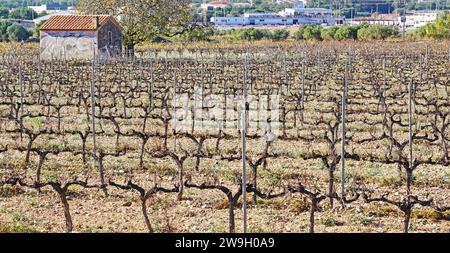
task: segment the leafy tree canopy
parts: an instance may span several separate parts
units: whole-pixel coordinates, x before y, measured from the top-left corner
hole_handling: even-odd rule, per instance
[[[7,28],[12,25],[12,23],[8,21],[0,20],[0,40],[7,40],[8,38],[7,32]]]
[[[128,50],[133,50],[135,45],[147,40],[150,40],[160,35],[173,36],[177,35],[183,31],[179,31],[175,34],[170,34],[174,27],[181,27],[190,21],[190,15],[189,0],[129,0],[125,1],[119,0],[78,0],[78,7],[81,12],[87,14],[109,14],[118,17],[123,30],[124,43]]]
[[[0,7],[0,18],[7,18],[9,14],[9,10],[5,7]]]
[[[449,39],[450,37],[450,13],[446,13],[440,17],[436,22],[430,23],[418,29],[412,33],[412,37],[416,38],[441,39]]]
[[[16,41],[21,41],[26,40],[32,35],[27,30],[20,25],[18,24],[13,24],[7,28],[7,32],[9,40]]]
[[[21,7],[22,8],[18,8],[11,11],[10,12],[8,16],[9,18],[14,19],[31,20],[39,16],[38,15],[34,10],[33,10],[29,8]]]

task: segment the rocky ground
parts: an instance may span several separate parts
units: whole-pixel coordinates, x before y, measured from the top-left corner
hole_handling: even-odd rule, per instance
[[[148,211],[151,222],[156,232],[228,232],[228,212],[224,195],[220,192],[188,189],[182,202],[177,201],[175,194],[159,194],[148,201]],[[139,199],[137,194],[120,190],[111,190],[109,197],[104,197],[103,192],[96,190],[74,189],[71,193],[69,201],[74,224],[74,232],[86,233],[93,232],[147,232],[142,216]],[[4,186],[1,190],[0,205],[0,232],[65,232],[65,225],[62,207],[58,197],[52,190],[48,189],[39,194],[34,190],[25,190],[15,187],[8,187]],[[321,211],[316,214],[316,232],[402,232],[402,215],[395,207],[376,204],[352,204],[344,208],[339,204],[332,209],[328,208],[326,202]],[[273,200],[261,201],[256,206],[251,204],[248,210],[249,221],[249,232],[307,232],[309,222],[308,209],[309,204],[307,200],[297,195],[293,195]],[[414,210],[410,232],[450,232],[450,213],[440,213],[427,208]],[[240,210],[236,209],[236,216],[237,232],[240,232],[241,216]]]

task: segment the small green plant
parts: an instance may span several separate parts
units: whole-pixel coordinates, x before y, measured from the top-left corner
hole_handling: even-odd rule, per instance
[[[43,175],[43,179],[47,182],[54,182],[58,181],[59,177],[58,176],[55,172],[44,172]]]
[[[327,217],[323,217],[321,220],[321,224],[327,227],[330,227],[343,225],[343,223],[339,221],[338,221],[332,217],[328,216]]]
[[[43,123],[43,117],[36,117],[32,118],[28,118],[28,122],[31,126],[32,128],[38,130],[36,129],[40,129]]]
[[[261,227],[250,227],[249,230],[250,233],[265,233],[265,230]]]
[[[0,233],[37,233],[38,231],[34,228],[27,225],[21,222],[11,225],[9,224],[1,224],[0,222]]]
[[[152,198],[148,200],[150,206],[151,204],[152,208],[160,210],[163,210],[171,207],[173,203],[169,200],[165,198]]]
[[[281,184],[281,176],[269,170],[258,170],[260,181],[262,187],[269,187],[279,185]]]
[[[356,214],[351,217],[351,222],[357,224],[367,225],[371,223],[372,222],[370,218],[367,217],[362,215]]]
[[[12,216],[12,220],[15,222],[26,221],[27,219],[24,214],[18,212],[14,212],[10,215]]]
[[[56,151],[60,151],[64,150],[64,146],[65,146],[64,144],[56,142],[50,142],[48,148],[49,150]]]
[[[164,165],[160,164],[162,165],[157,165],[156,164],[155,169],[159,175],[166,176],[176,176],[178,172],[179,171],[175,168],[177,167]]]
[[[450,172],[445,172],[442,178],[442,179],[445,184],[450,186]]]
[[[81,186],[77,185],[71,185],[68,189],[68,191],[73,193],[82,191],[83,189]]]

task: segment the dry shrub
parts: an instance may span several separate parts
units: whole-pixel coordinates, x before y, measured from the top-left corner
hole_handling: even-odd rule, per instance
[[[258,199],[258,204],[255,206],[268,207],[277,210],[283,210],[287,208],[291,211],[296,213],[300,213],[309,211],[310,207],[310,203],[307,198],[302,196],[303,197],[297,197],[291,200],[281,199],[272,199],[268,200]],[[217,210],[227,209],[229,204],[228,200],[225,198],[216,203],[213,208]],[[253,206],[252,195],[248,193],[247,198],[247,206]],[[240,198],[238,202],[234,208],[242,208],[242,201]]]
[[[284,199],[270,199],[272,200],[267,200],[261,201],[261,205],[269,207],[276,210],[283,210],[287,208],[289,203],[289,202]]]
[[[412,215],[413,218],[422,219],[433,220],[435,221],[444,219],[449,218],[448,213],[447,216],[444,212],[440,212],[433,209],[421,209],[417,210],[413,210]]]
[[[219,210],[223,209],[227,209],[229,207],[229,203],[227,198],[223,198],[225,199],[219,201],[215,204],[213,208]],[[253,206],[253,204],[252,193],[247,193],[247,206]],[[242,197],[240,197],[238,201],[234,207],[237,208],[242,208]],[[258,203],[260,203],[264,200],[258,199]]]
[[[290,210],[296,213],[301,213],[309,211],[310,207],[310,202],[307,197],[302,196],[301,197],[297,197],[292,200],[289,205],[289,210]]]
[[[34,233],[39,232],[34,229],[34,228],[27,225],[21,222],[17,222],[19,223],[11,224],[0,224],[0,233]]]
[[[386,176],[381,178],[380,178],[377,183],[378,183],[382,186],[391,187],[401,187],[403,184],[403,180],[397,177],[393,176]]]
[[[19,186],[15,185],[13,186],[5,185],[0,187],[0,198],[8,198],[16,196],[24,193],[24,190]]]
[[[371,206],[364,209],[366,214],[370,216],[380,217],[391,216],[396,216],[400,215],[400,212],[397,207],[390,205],[383,205],[379,206]]]
[[[225,198],[221,200],[216,203],[213,208],[217,210],[227,209],[229,204],[228,199]]]
[[[155,197],[149,198],[147,200],[147,206],[149,206],[154,210],[167,210],[177,204],[173,201],[167,198],[163,198],[156,196]]]

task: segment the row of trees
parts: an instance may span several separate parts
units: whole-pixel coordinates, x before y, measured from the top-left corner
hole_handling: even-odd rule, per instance
[[[252,41],[265,39],[279,41],[288,39],[290,35],[289,31],[285,29],[268,30],[262,29],[248,28],[250,29],[235,29],[221,33],[219,31],[218,35],[223,34],[221,35],[227,36],[232,40],[239,40]]]
[[[24,0],[20,1],[16,0],[0,0],[0,6],[8,8],[14,8],[25,7],[33,5],[41,5],[45,4],[50,5],[62,7],[75,5],[77,1],[75,0]]]
[[[398,27],[394,26],[384,25],[374,25],[364,24],[356,26],[349,25],[337,26],[333,26],[329,28],[325,28],[319,25],[307,25],[302,27],[294,33],[294,38],[297,40],[339,40],[337,41],[346,40],[381,40],[386,39],[390,37],[396,37],[398,34]]]
[[[382,25],[374,25],[365,24],[357,26],[348,25],[338,26],[334,26],[327,28],[317,25],[304,25],[292,34],[286,29],[281,29],[271,30],[251,28],[233,29],[226,31],[216,31],[215,35],[219,36],[219,39],[245,41],[251,41],[262,40],[264,39],[278,41],[285,40],[291,37],[297,40],[339,40],[337,41],[346,40],[383,40],[392,37],[398,36],[398,28],[394,26]]]
[[[37,13],[33,10],[29,8],[23,7],[14,9],[10,11],[8,8],[4,7],[0,7],[0,18],[8,19],[6,18],[12,19],[31,20],[37,18],[37,17],[46,15],[46,13],[44,12],[40,14]]]
[[[345,26],[334,26],[327,28],[317,25],[305,25],[293,33],[286,29],[276,29],[272,30],[266,29],[249,28],[222,30],[211,28],[197,27],[175,37],[173,40],[178,41],[224,41],[253,41],[264,40],[283,41],[292,38],[296,40],[336,40],[340,41],[345,40],[382,40],[393,37],[397,37],[399,33],[397,27],[385,25],[374,25],[364,24],[359,26],[343,25]]]

